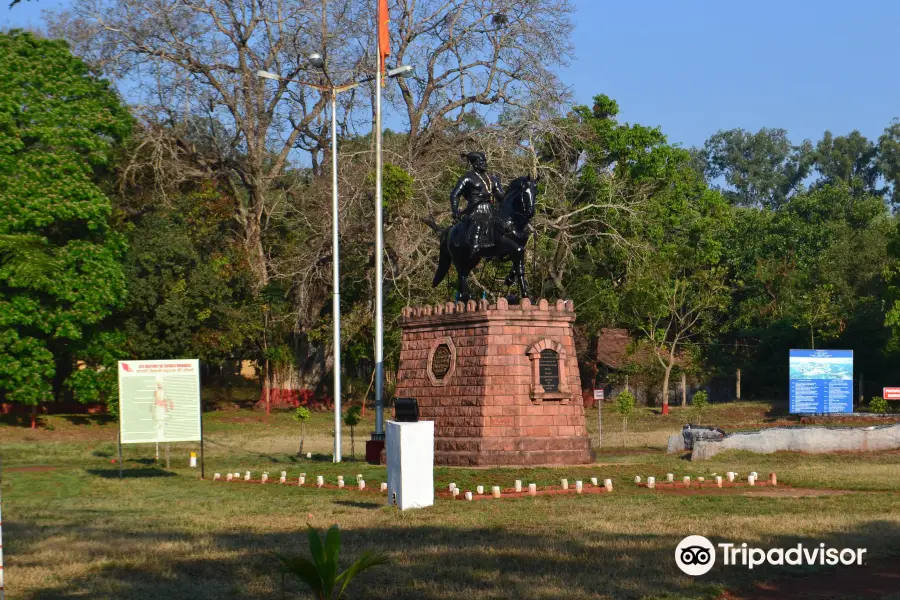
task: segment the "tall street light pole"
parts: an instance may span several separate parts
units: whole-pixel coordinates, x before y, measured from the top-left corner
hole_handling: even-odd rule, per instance
[[[341,432],[342,418],[341,401],[340,288],[339,247],[339,204],[338,181],[338,138],[336,114],[338,93],[354,88],[363,83],[374,80],[371,76],[339,86],[333,84],[327,71],[324,56],[315,52],[308,57],[310,65],[322,71],[329,85],[325,86],[306,83],[309,87],[331,93],[332,212],[332,243],[333,263],[332,267],[333,293],[332,297],[334,361],[333,372],[335,435],[333,462],[341,462]],[[380,166],[380,110],[378,110],[378,166],[376,195],[380,198],[381,171]],[[413,66],[403,66],[386,72],[389,77],[406,76],[412,74]],[[377,225],[376,246],[381,245],[381,203],[379,199],[376,221]],[[294,81],[266,71],[257,71],[257,77],[276,80]],[[376,260],[376,271],[379,273],[377,287],[380,293],[381,283],[380,273],[381,263],[380,254]],[[377,318],[376,331],[381,329],[381,319]],[[380,108],[380,84],[377,98],[378,108]],[[379,292],[377,304],[377,311],[381,309]],[[380,83],[381,75],[379,71],[375,78]]]

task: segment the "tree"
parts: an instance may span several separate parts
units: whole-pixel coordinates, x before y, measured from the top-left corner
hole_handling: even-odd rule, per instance
[[[333,525],[326,533],[324,544],[315,528],[308,526],[309,547],[312,561],[303,557],[288,557],[277,555],[282,564],[280,569],[282,573],[293,575],[308,586],[317,600],[338,600],[343,597],[348,586],[357,575],[371,568],[388,563],[389,559],[386,555],[367,551],[344,571],[338,574],[338,561],[341,544],[338,525]]]
[[[846,136],[835,136],[827,130],[816,146],[815,155],[816,168],[820,176],[819,185],[828,185],[843,184],[855,192],[879,195],[880,191],[877,187],[879,175],[877,160],[878,148],[858,131],[855,130]]]
[[[691,404],[697,409],[698,413],[698,424],[702,424],[702,412],[704,408],[708,405],[708,393],[704,390],[696,391],[692,397]]]
[[[900,205],[900,119],[895,118],[890,126],[886,128],[879,140],[877,166],[878,170],[891,186],[891,201],[895,206]]]
[[[707,140],[700,155],[708,180],[713,182],[721,176],[728,186],[722,192],[733,205],[772,209],[780,206],[801,186],[803,181],[810,173],[814,157],[811,143],[806,141],[799,146],[792,145],[784,129],[762,129],[756,133],[738,129],[718,132]]]
[[[0,332],[0,393],[9,400],[30,405],[58,398],[64,387],[94,393],[76,394],[79,400],[96,400],[109,393],[109,385],[92,377],[102,367],[115,369],[115,353],[102,350],[115,340],[101,334],[100,324],[124,301],[125,279],[120,263],[125,247],[124,239],[110,228],[111,204],[101,185],[108,176],[115,148],[130,134],[131,118],[107,82],[96,78],[85,63],[71,55],[64,42],[39,39],[32,34],[16,30],[0,34],[0,214],[0,317],[5,325]],[[87,358],[89,373],[74,373],[78,358]]]
[[[622,416],[623,424],[623,448],[626,444],[627,426],[628,416],[633,412],[635,405],[635,397],[627,389],[619,393],[619,394],[616,398],[616,412]]]
[[[350,428],[351,438],[351,457],[355,458],[355,426],[359,424],[361,419],[361,407],[356,405],[349,408],[345,414],[343,420],[344,424]]]
[[[294,411],[293,419],[299,422],[300,426],[300,443],[297,455],[299,457],[303,455],[304,437],[304,426],[311,416],[310,410],[307,407],[301,406]]]
[[[663,370],[662,397],[664,414],[668,411],[669,382],[672,370],[682,349],[690,342],[701,339],[714,329],[713,322],[727,305],[730,289],[727,270],[722,265],[724,235],[729,226],[731,214],[720,193],[707,188],[702,178],[689,166],[690,158],[686,151],[671,148],[665,178],[667,185],[648,199],[643,226],[640,231],[646,245],[627,273],[623,300],[630,313],[632,326],[644,334]]]

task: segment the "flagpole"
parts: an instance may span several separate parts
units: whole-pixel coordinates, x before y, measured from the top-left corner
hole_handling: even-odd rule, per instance
[[[381,20],[387,17],[377,10],[378,25],[376,29],[378,38],[377,43],[379,60],[376,75],[375,116],[376,192],[375,221],[376,236],[375,243],[375,402],[376,406],[375,427],[376,436],[383,434],[383,398],[384,376],[383,351],[383,212],[382,185],[382,83],[384,58],[381,49],[382,45],[381,34],[382,27]]]

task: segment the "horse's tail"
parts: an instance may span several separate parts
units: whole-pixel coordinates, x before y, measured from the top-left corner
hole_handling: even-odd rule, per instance
[[[452,262],[452,257],[449,248],[449,228],[442,231],[440,242],[440,254],[438,266],[432,282],[432,287],[437,287],[443,280],[449,272]]]

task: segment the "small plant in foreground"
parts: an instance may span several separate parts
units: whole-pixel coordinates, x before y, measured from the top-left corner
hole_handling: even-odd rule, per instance
[[[618,395],[616,399],[616,410],[623,418],[623,446],[626,446],[627,424],[628,416],[633,412],[635,405],[635,398],[631,392],[627,390],[625,390]]]
[[[882,397],[874,397],[870,400],[869,407],[870,411],[874,413],[885,414],[889,411],[889,406],[887,401]]]
[[[697,409],[698,413],[698,424],[702,424],[702,412],[705,407],[708,406],[708,393],[704,390],[700,390],[695,392],[692,398],[692,405]]]
[[[304,406],[299,406],[296,410],[292,418],[300,423],[300,443],[297,455],[298,457],[303,455],[304,437],[304,424],[310,419],[311,415],[310,409]]]
[[[355,459],[355,426],[359,424],[361,419],[361,406],[352,406],[347,411],[343,419],[344,424],[350,428],[351,438],[351,457]]]
[[[337,600],[343,597],[345,590],[356,575],[370,568],[388,563],[390,559],[384,554],[367,551],[344,571],[338,574],[338,558],[341,543],[338,525],[333,525],[327,532],[323,543],[316,529],[308,525],[309,548],[313,560],[311,561],[303,557],[288,557],[276,555],[282,562],[281,573],[294,575],[308,586],[317,600]]]

